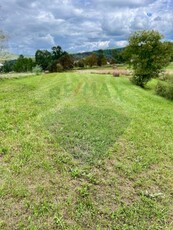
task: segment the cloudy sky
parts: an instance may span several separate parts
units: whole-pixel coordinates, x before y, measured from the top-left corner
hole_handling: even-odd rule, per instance
[[[173,0],[0,0],[0,29],[4,31],[8,36],[8,46],[11,52],[19,54],[34,54],[37,49],[49,49],[55,45],[60,45],[65,50],[71,53],[100,49],[119,47],[126,46],[128,37],[131,33],[137,30],[152,29],[158,30],[164,35],[166,40],[173,40]]]

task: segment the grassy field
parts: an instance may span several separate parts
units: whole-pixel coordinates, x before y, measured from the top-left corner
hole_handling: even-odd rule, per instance
[[[162,229],[173,230],[173,102],[164,99],[155,95],[153,88],[156,82],[152,81],[145,91],[131,84],[126,77],[114,78],[110,75],[104,75],[83,73],[63,73],[27,77],[16,79],[6,79],[0,80],[0,223],[0,229],[5,230],[21,229],[34,230],[60,229],[73,230],[147,230]]]

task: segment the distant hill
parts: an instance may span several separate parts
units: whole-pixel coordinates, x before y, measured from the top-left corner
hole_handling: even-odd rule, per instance
[[[0,57],[0,63],[4,63],[6,61],[13,61],[17,59],[19,59],[17,58],[21,55],[9,53],[4,53],[6,54],[1,54]],[[24,57],[30,58],[34,59],[34,55],[24,55]]]
[[[115,59],[115,52],[117,56],[118,55],[125,49],[123,48],[117,48],[115,49],[102,49],[103,51],[104,56],[108,59]],[[72,54],[73,57],[75,61],[83,59],[93,54],[98,54],[99,52],[99,50],[95,50],[93,51],[81,52]],[[0,63],[4,63],[6,61],[16,60],[19,56],[18,54],[6,53],[1,55],[0,56]],[[34,59],[35,58],[34,55],[29,55],[31,56],[23,54],[25,58],[26,57]]]
[[[3,53],[5,54],[1,54],[0,57],[0,62],[2,63],[6,61],[13,60],[17,59],[19,55],[15,54],[7,53]]]
[[[121,53],[124,49],[125,48],[118,48],[116,49],[104,49],[103,52],[104,56],[108,59],[114,59],[113,54],[113,52],[116,52],[117,54]],[[95,51],[86,52],[76,53],[71,55],[73,56],[75,60],[78,60],[86,58],[88,56],[92,55],[93,53],[98,54],[99,52],[99,50],[95,50]]]

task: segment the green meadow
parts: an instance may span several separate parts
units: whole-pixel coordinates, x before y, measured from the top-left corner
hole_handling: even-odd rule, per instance
[[[173,102],[160,97],[155,94],[154,88],[156,80],[151,81],[145,90],[131,84],[128,78],[122,76],[118,78],[107,75],[72,72],[57,73],[0,80],[0,229],[5,230],[14,229],[25,230],[46,230],[50,229],[71,230],[156,230],[160,229],[169,230],[173,229]]]

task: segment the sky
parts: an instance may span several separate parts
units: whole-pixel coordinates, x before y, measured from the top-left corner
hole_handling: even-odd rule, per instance
[[[0,29],[8,36],[8,45],[9,51],[16,54],[33,55],[39,49],[45,49],[50,50],[52,46],[60,45],[62,49],[70,53],[89,51],[100,49],[123,47],[127,45],[128,37],[135,31],[152,29],[157,30],[164,35],[165,40],[173,41],[173,0],[0,0]]]

